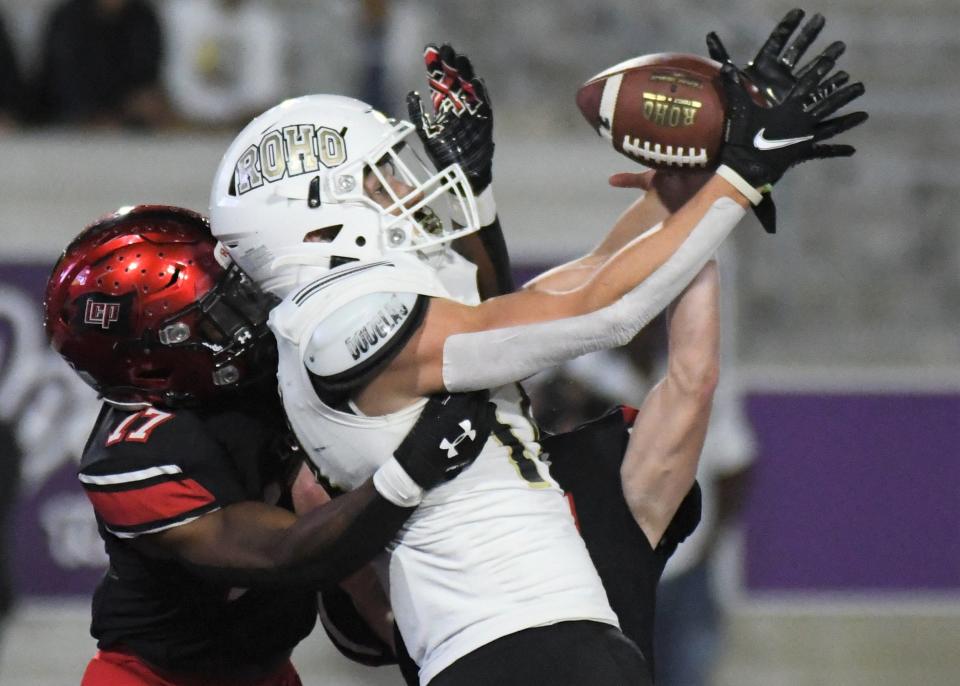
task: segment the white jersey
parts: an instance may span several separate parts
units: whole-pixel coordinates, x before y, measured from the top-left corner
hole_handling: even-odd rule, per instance
[[[421,666],[420,679],[424,684],[459,658],[500,637],[526,628],[583,619],[618,625],[601,582],[577,530],[566,499],[541,459],[536,430],[520,386],[510,385],[490,391],[498,419],[477,461],[453,481],[431,490],[390,546],[389,590],[396,621],[413,659]],[[414,261],[390,258],[377,263],[352,263],[293,293],[271,314],[270,323],[277,336],[280,356],[279,375],[285,407],[291,424],[311,460],[331,483],[346,489],[356,488],[387,460],[412,427],[426,401],[385,416],[367,417],[356,411],[340,411],[323,403],[316,394],[304,360],[308,350],[316,351],[315,333],[341,327],[324,325],[324,321],[339,321],[336,311],[367,294],[385,292],[451,297],[449,291],[433,269],[421,269]],[[351,337],[331,336],[330,345],[342,345]]]

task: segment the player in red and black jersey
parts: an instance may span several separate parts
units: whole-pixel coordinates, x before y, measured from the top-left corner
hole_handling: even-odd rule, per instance
[[[177,538],[190,537],[187,527],[204,527],[206,517],[257,501],[291,510],[289,471],[299,462],[295,453],[284,454],[278,438],[286,434],[283,418],[266,387],[261,401],[246,394],[202,408],[123,410],[105,403],[84,452],[78,475],[95,511],[111,566],[94,594],[92,632],[102,650],[133,654],[164,673],[246,677],[271,674],[285,663],[292,648],[312,630],[316,617],[315,590],[305,585],[275,588],[261,583],[249,588],[233,587],[227,570],[211,575],[194,568],[179,549]],[[231,543],[197,533],[195,543],[220,544],[229,556]],[[219,553],[210,550],[210,562]]]
[[[305,467],[286,426],[275,385],[275,350],[264,320],[273,301],[220,256],[205,220],[192,212],[171,207],[143,206],[116,212],[86,228],[63,253],[50,278],[45,299],[45,326],[53,346],[106,400],[83,455],[78,476],[93,506],[111,564],[94,596],[92,630],[100,649],[84,674],[83,686],[296,686],[301,683],[288,657],[297,643],[311,631],[317,615],[316,590],[333,588],[352,573],[355,585],[363,564],[380,551],[415,508],[395,504],[396,493],[378,491],[371,481],[332,502]],[[432,399],[392,460],[394,472],[425,489],[453,477],[475,458],[489,431],[489,407],[485,395],[465,394]],[[445,436],[458,436],[465,419],[476,429],[476,441],[461,441],[455,460],[438,447]],[[365,618],[377,627],[377,599],[366,597],[355,603]]]

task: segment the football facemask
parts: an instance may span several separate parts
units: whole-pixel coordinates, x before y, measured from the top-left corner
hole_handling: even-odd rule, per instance
[[[394,122],[362,102],[338,96],[317,95],[285,102],[254,120],[235,141],[220,164],[211,199],[211,228],[244,270],[265,288],[282,295],[297,283],[349,261],[378,259],[392,251],[430,251],[479,229],[476,202],[462,169],[456,164],[432,173],[407,141],[415,130],[409,122]],[[466,218],[464,227],[450,221],[453,213]]]

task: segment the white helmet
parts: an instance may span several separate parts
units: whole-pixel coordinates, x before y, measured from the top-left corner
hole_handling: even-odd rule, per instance
[[[313,95],[287,100],[254,119],[230,145],[217,170],[210,198],[210,220],[213,233],[230,251],[236,262],[262,287],[282,296],[296,284],[349,261],[377,259],[390,251],[426,250],[479,230],[476,202],[462,169],[456,163],[433,175],[405,142],[414,129],[409,122],[392,120],[361,101],[336,95]],[[364,174],[374,174],[392,203],[385,209],[364,193]],[[390,173],[413,190],[400,198],[383,176],[387,165]],[[451,212],[461,220],[462,227],[448,220]]]

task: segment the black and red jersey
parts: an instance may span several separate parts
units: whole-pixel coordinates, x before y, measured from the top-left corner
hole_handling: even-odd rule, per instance
[[[638,412],[632,408],[620,407],[567,433],[548,437],[541,442],[552,475],[568,495],[580,531],[625,635],[636,643],[646,659],[652,675],[653,669],[653,633],[657,586],[667,561],[680,543],[692,533],[700,521],[700,486],[695,483],[679,507],[657,547],[653,548],[631,513],[623,495],[620,470],[629,438],[629,430]]]
[[[316,596],[312,590],[238,589],[204,579],[176,560],[145,555],[135,547],[136,538],[184,524],[232,503],[259,500],[290,507],[281,497],[291,466],[285,458],[288,432],[279,401],[269,394],[258,400],[250,393],[221,402],[214,408],[179,409],[151,408],[127,411],[104,405],[84,452],[78,476],[94,508],[110,565],[94,596],[91,632],[101,648],[130,651],[155,667],[175,673],[222,675],[255,673],[284,662],[296,644],[310,632],[316,620]]]

